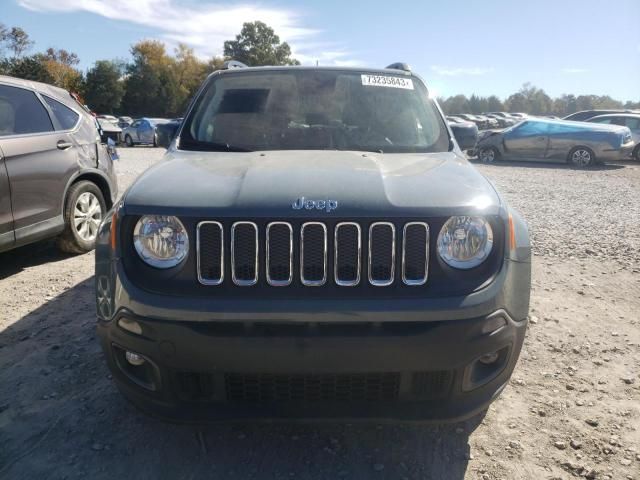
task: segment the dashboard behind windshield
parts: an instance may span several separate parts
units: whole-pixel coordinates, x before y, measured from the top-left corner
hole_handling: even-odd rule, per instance
[[[379,151],[384,152],[440,152],[449,150],[449,136],[441,115],[419,79],[401,74],[374,74],[327,70],[292,70],[251,71],[217,75],[211,78],[201,93],[186,121],[181,135],[179,148],[193,150],[225,150],[234,151],[310,149]]]

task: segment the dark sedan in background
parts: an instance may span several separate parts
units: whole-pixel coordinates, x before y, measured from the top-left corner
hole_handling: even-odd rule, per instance
[[[176,134],[182,122],[183,118],[175,118],[163,123],[161,123],[156,126],[156,132],[157,146],[168,148]]]
[[[607,110],[599,109],[601,110],[585,110],[576,112],[569,115],[563,118],[564,120],[575,121],[587,121],[592,118],[596,116],[608,114],[629,113],[640,113],[640,111],[628,110],[613,109]]]
[[[453,120],[447,117],[448,124],[461,150],[466,151],[474,148],[478,138],[478,128],[475,123],[461,120],[462,119]]]
[[[618,126],[590,124],[579,122],[568,122],[563,120],[529,119],[507,129],[486,131],[481,134],[476,149],[479,159],[487,164],[500,159],[551,162],[567,162],[579,167],[585,167],[606,161],[615,161],[628,157],[633,150],[634,144],[629,128]]]

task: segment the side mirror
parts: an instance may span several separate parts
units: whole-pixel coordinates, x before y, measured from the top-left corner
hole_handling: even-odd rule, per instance
[[[449,124],[456,140],[461,150],[467,150],[472,149],[475,147],[478,137],[478,126],[470,122],[465,124],[459,123],[453,123]]]

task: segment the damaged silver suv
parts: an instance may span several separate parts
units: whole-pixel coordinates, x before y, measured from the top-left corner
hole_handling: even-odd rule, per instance
[[[96,294],[99,337],[115,382],[125,396],[147,412],[175,419],[269,417],[367,417],[411,420],[464,418],[485,409],[504,388],[516,364],[525,335],[530,291],[530,245],[526,224],[464,156],[422,80],[401,63],[382,69],[280,67],[246,68],[236,65],[212,74],[201,87],[163,161],[142,174],[101,224],[96,255]]]
[[[0,252],[47,238],[57,237],[59,248],[72,253],[83,253],[93,249],[101,221],[117,196],[117,184],[112,161],[116,151],[101,143],[95,119],[65,90],[45,84],[0,75]]]

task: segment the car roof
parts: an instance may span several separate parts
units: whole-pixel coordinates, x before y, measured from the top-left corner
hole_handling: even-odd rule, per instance
[[[68,91],[62,88],[54,86],[49,84],[2,75],[0,75],[0,82],[7,85],[35,90],[56,100],[76,110],[80,110],[79,106]]]
[[[409,70],[404,70],[392,68],[351,67],[325,66],[311,66],[291,65],[289,66],[263,66],[235,68],[224,69],[215,71],[212,73],[235,74],[240,74],[253,71],[285,71],[289,70],[314,71],[339,71],[354,72],[377,73],[388,73],[401,74],[407,76],[416,75]]]
[[[618,113],[614,113],[599,115],[590,118],[587,120],[592,120],[596,118],[610,118],[614,117],[633,118],[639,118],[640,120],[640,113],[631,113],[622,112]]]

